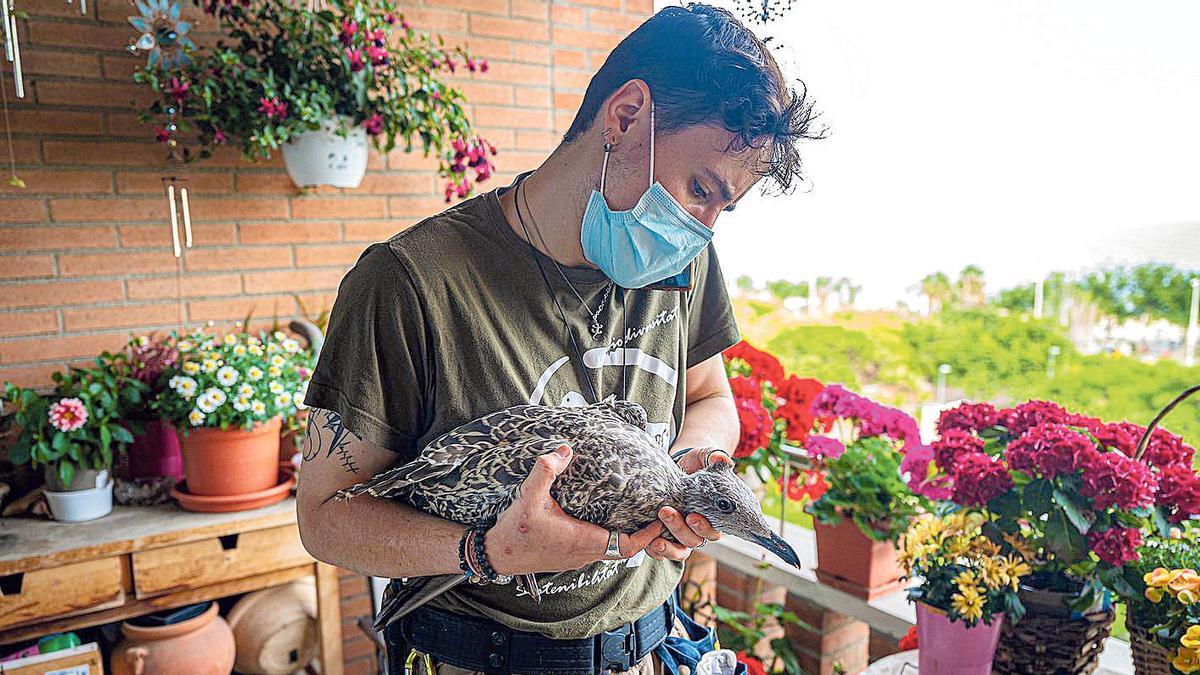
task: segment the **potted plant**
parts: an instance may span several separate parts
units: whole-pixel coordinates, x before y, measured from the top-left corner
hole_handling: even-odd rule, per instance
[[[1025,613],[1018,596],[1019,583],[1033,570],[1019,554],[1001,552],[1001,547],[983,534],[984,515],[960,512],[944,515],[922,514],[913,521],[905,535],[901,561],[906,577],[918,581],[908,589],[909,601],[917,603],[917,628],[920,638],[919,668],[923,675],[989,675],[1003,619],[1017,622]]]
[[[30,463],[34,468],[44,467],[46,482],[45,495],[52,515],[58,520],[72,522],[96,519],[112,512],[112,485],[109,473],[117,456],[133,442],[133,434],[123,424],[127,411],[144,405],[147,387],[135,379],[123,377],[112,365],[116,359],[107,352],[96,359],[93,366],[53,374],[54,390],[47,395],[5,383],[4,400],[10,410],[5,415],[5,424],[16,426],[16,438],[8,456],[14,464]]]
[[[913,518],[929,507],[929,499],[943,494],[925,481],[930,450],[920,442],[915,422],[901,411],[881,405],[836,385],[829,385],[815,399],[812,406],[815,417],[834,421],[829,432],[809,436],[804,447],[826,486],[824,492],[806,508],[814,516],[818,558],[817,575],[823,582],[869,599],[893,591],[900,586],[901,571],[897,561],[895,546]]]
[[[1126,607],[1126,625],[1129,632],[1135,670],[1138,675],[1166,675],[1170,673],[1192,673],[1200,670],[1200,551],[1194,538],[1194,532],[1184,533],[1176,527],[1168,538],[1150,537],[1139,550],[1140,559],[1125,566],[1125,578],[1134,592],[1121,595]]]
[[[301,2],[204,0],[205,11],[214,15],[230,40],[220,40],[204,54],[193,54],[164,71],[155,63],[135,72],[134,79],[159,95],[141,117],[162,121],[155,134],[179,160],[209,157],[216,145],[237,145],[245,157],[266,157],[281,148],[289,175],[301,187],[324,184],[347,188],[357,188],[366,170],[368,143],[387,153],[399,144],[409,151],[416,145],[442,159],[439,174],[446,179],[445,194],[466,197],[471,191],[470,168],[475,182],[486,180],[495,170],[489,158],[496,149],[474,132],[464,110],[465,100],[460,90],[446,84],[444,76],[460,68],[472,72],[487,72],[488,61],[475,59],[461,47],[446,47],[442,39],[414,29],[397,11],[391,0],[327,0],[318,11]]]
[[[708,606],[717,622],[718,645],[722,648],[735,652],[737,661],[745,666],[747,675],[764,675],[782,672],[791,675],[804,675],[799,660],[786,634],[779,634],[780,629],[787,630],[790,625],[818,634],[820,629],[805,622],[781,603],[764,601],[763,577],[757,576],[750,600],[749,611],[723,607],[711,601]]]
[[[1096,666],[1113,617],[1109,588],[1127,596],[1133,592],[1122,574],[1123,565],[1137,560],[1143,529],[1167,530],[1169,518],[1186,517],[1200,508],[1200,502],[1185,495],[1200,494],[1191,464],[1192,450],[1170,433],[1155,433],[1143,458],[1135,458],[1142,429],[1126,422],[1108,423],[1068,411],[1053,402],[1031,401],[1000,411],[987,404],[965,404],[944,412],[938,420],[939,439],[932,446],[939,475],[949,483],[952,503],[987,515],[984,532],[1008,552],[1019,551],[1034,569],[1019,589],[1027,617],[1018,625],[1005,624],[994,664],[998,673],[1013,673],[1062,668],[1069,672],[1091,672]]]
[[[140,422],[140,430],[134,433],[134,440],[114,471],[117,478],[142,483],[153,483],[164,479],[168,489],[184,478],[179,438],[170,422],[164,420],[149,404],[163,394],[167,386],[167,371],[174,368],[179,359],[179,353],[175,346],[176,335],[172,334],[162,337],[143,335],[132,338],[121,353],[115,365],[125,377],[137,380],[147,387],[146,405],[127,411],[125,419]]]
[[[252,496],[283,485],[279,473],[279,441],[282,418],[296,413],[297,401],[302,401],[307,383],[296,357],[302,350],[298,342],[281,332],[254,335],[244,332],[214,336],[197,331],[181,337],[176,344],[180,357],[177,369],[169,370],[168,387],[155,403],[158,409],[177,426],[182,436],[186,491],[178,491],[193,498],[184,503],[204,506],[205,497],[214,505],[231,506],[223,497]]]

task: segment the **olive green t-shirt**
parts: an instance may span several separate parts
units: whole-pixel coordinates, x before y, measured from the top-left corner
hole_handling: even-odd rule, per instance
[[[686,370],[736,343],[738,333],[715,254],[710,247],[700,257],[692,291],[616,290],[598,269],[563,268],[574,293],[552,263],[515,234],[504,216],[495,191],[461,203],[367,249],[341,283],[306,404],[340,413],[346,428],[408,461],[427,443],[457,426],[491,412],[518,404],[577,405],[592,401],[593,391],[579,378],[583,367],[590,373],[596,395],[626,397],[646,407],[651,432],[666,451],[684,420]],[[578,571],[538,575],[542,598],[539,605],[515,585],[462,585],[431,603],[452,612],[485,616],[518,630],[539,632],[554,638],[583,638],[638,618],[665,601],[681,577],[682,564],[656,561],[642,554],[627,561],[596,563]],[[603,337],[593,341],[590,315],[575,293],[594,311],[598,308]],[[567,328],[551,299],[546,277],[567,317]],[[566,330],[574,331],[582,363],[572,348]]]

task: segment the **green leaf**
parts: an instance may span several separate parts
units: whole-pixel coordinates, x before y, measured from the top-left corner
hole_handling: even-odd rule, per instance
[[[76,472],[75,466],[72,462],[65,460],[60,460],[58,466],[58,476],[61,483],[65,486],[70,484]]]
[[[1073,500],[1071,496],[1058,489],[1053,489],[1053,496],[1054,502],[1057,503],[1070,521],[1081,534],[1086,534],[1090,528],[1091,524],[1088,520],[1081,512],[1079,506]]]
[[[1138,597],[1138,593],[1126,579],[1123,573],[1123,568],[1110,566],[1105,566],[1100,568],[1098,575],[1100,581],[1106,586],[1121,597],[1128,598]]]
[[[769,643],[772,650],[780,659],[783,663],[784,669],[788,675],[802,675],[803,672],[796,656],[792,650],[790,642],[787,637],[774,638]]]
[[[112,441],[112,434],[107,423],[99,427],[100,444],[102,450],[110,448]]]
[[[1171,526],[1166,516],[1164,507],[1160,506],[1156,506],[1151,513],[1152,522],[1157,530],[1160,537],[1169,537]]]
[[[70,440],[67,434],[62,432],[55,432],[51,442],[51,448],[59,453],[65,452],[67,450]]]
[[[133,436],[127,428],[118,425],[112,427],[112,436],[117,442],[125,444],[131,444],[134,440]]]
[[[1044,479],[1035,479],[1024,488],[1024,504],[1031,513],[1039,515],[1047,514],[1053,509],[1055,490],[1052,483]]]
[[[1055,510],[1049,517],[1045,525],[1045,542],[1047,547],[1064,563],[1068,564],[1085,556],[1087,552],[1087,546],[1085,537],[1070,521],[1063,510]]]

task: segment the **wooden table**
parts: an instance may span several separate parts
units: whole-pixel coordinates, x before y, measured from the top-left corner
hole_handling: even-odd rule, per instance
[[[321,670],[323,675],[341,675],[343,668],[337,569],[308,557],[299,539],[294,498],[253,511],[223,514],[203,514],[184,511],[173,505],[150,507],[116,507],[110,516],[81,524],[20,518],[0,519],[0,645],[32,639],[46,634],[94,626],[160,610],[276,586],[313,574],[316,579]]]

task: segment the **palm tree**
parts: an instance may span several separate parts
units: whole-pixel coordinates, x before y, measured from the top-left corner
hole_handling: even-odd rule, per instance
[[[923,278],[920,283],[920,292],[927,297],[927,312],[930,316],[942,310],[944,304],[953,296],[953,287],[949,278],[945,273],[939,271]]]
[[[983,269],[975,265],[968,265],[960,272],[958,286],[960,300],[964,306],[976,307],[984,305],[984,290],[985,286]]]

